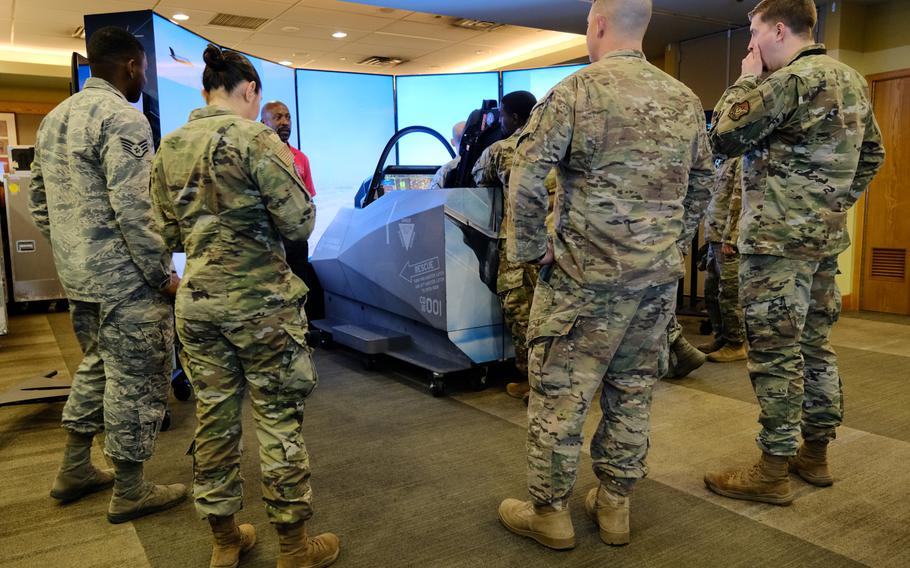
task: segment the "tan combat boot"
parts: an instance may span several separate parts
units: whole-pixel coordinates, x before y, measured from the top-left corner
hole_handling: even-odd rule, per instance
[[[214,541],[210,568],[238,568],[240,556],[252,549],[256,542],[255,528],[250,524],[242,524],[238,528],[233,515],[221,517],[212,515],[207,518],[212,530]]]
[[[707,355],[707,360],[712,362],[721,363],[726,363],[744,360],[747,358],[745,342],[737,344],[727,343],[717,351],[711,352]]]
[[[705,363],[706,359],[706,355],[693,346],[681,335],[670,347],[672,352],[671,357],[671,367],[667,376],[672,379],[680,379],[685,377]]]
[[[630,523],[629,519],[630,509],[629,497],[615,494],[608,491],[602,483],[598,488],[594,488],[588,493],[585,504],[586,510],[589,516],[598,527],[601,539],[606,544],[616,546],[627,545],[630,541]]]
[[[114,484],[113,470],[100,470],[94,467],[91,462],[91,449],[94,435],[68,432],[66,445],[64,451],[64,457],[50,493],[51,497],[64,503],[76,500],[86,495],[109,488]]]
[[[790,459],[789,466],[789,471],[795,473],[806,482],[819,487],[827,487],[832,485],[834,480],[829,471],[827,461],[827,449],[828,443],[823,441],[805,441],[799,449],[798,455]]]
[[[551,507],[535,507],[532,502],[513,499],[505,499],[499,507],[499,517],[504,526],[513,533],[531,538],[543,545],[552,549],[559,550],[575,548],[575,536],[574,529],[568,509],[556,510]]]
[[[324,533],[313,538],[308,538],[304,526],[304,521],[292,524],[275,524],[279,537],[279,544],[280,550],[276,568],[323,568],[332,565],[340,554],[340,545],[338,537],[331,533]]]
[[[788,474],[788,456],[775,456],[763,453],[758,463],[752,466],[711,473],[707,473],[704,477],[704,481],[708,489],[718,494],[729,498],[762,502],[783,506],[790,505],[794,498]]]
[[[506,389],[508,395],[513,398],[519,399],[523,399],[527,394],[530,390],[529,382],[522,382],[520,383],[514,382],[507,384]]]
[[[697,347],[702,353],[708,354],[712,353],[722,348],[726,344],[725,340],[719,337],[715,337],[710,343],[702,344]]]
[[[143,479],[143,463],[114,460],[115,470],[115,479],[113,495],[109,507],[107,517],[110,523],[116,524],[123,523],[145,515],[166,510],[175,506],[185,500],[187,496],[187,489],[183,484],[155,485]]]

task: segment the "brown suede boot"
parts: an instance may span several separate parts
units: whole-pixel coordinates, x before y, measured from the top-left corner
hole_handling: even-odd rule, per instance
[[[233,515],[221,517],[212,515],[208,517],[214,540],[212,557],[209,568],[238,568],[240,556],[252,549],[256,542],[255,528],[250,524],[242,524],[238,528]]]
[[[568,509],[556,510],[551,507],[536,507],[532,502],[513,499],[505,499],[499,507],[499,517],[504,526],[513,533],[531,538],[543,545],[552,549],[559,550],[575,548],[575,536],[574,529]]]
[[[708,489],[718,494],[729,498],[762,502],[783,506],[790,505],[794,498],[788,474],[788,456],[775,456],[763,453],[758,463],[752,466],[711,473],[707,473],[704,477],[704,481]]]
[[[520,399],[524,398],[530,390],[529,382],[525,381],[520,383],[516,382],[510,383],[507,384],[506,389],[508,395],[513,398]]]
[[[745,343],[734,344],[732,343],[727,343],[720,349],[710,353],[707,356],[707,360],[716,363],[725,363],[745,360],[747,356]]]
[[[820,487],[827,487],[832,485],[834,480],[829,471],[827,461],[827,450],[828,442],[822,441],[807,441],[802,444],[797,455],[789,460],[789,471],[796,474],[808,483]]]
[[[324,533],[313,538],[308,538],[304,526],[304,521],[292,524],[275,524],[278,533],[280,550],[276,568],[323,568],[332,565],[338,557],[340,552],[340,545],[338,537],[331,533]]]
[[[719,337],[715,337],[711,342],[703,344],[698,345],[696,348],[706,355],[714,352],[722,348],[726,344],[725,340]]]
[[[64,457],[50,493],[51,497],[64,503],[76,500],[86,495],[112,487],[114,480],[113,470],[98,470],[91,462],[91,448],[94,435],[68,432],[66,445],[64,451]]]
[[[629,497],[615,494],[607,490],[602,483],[598,488],[594,488],[588,493],[585,504],[586,510],[589,516],[599,528],[601,540],[608,545],[616,546],[627,545],[630,541],[630,523],[629,519],[630,509]]]

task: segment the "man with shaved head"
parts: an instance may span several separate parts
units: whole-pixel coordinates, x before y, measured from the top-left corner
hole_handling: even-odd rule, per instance
[[[290,145],[289,141],[292,129],[289,108],[281,101],[271,101],[262,106],[260,115],[262,123],[275,131],[283,142],[287,145],[293,156],[295,169],[297,173],[311,197],[315,196],[315,190],[309,161],[306,155],[302,152]],[[308,264],[308,241],[299,241],[283,240],[287,262],[293,273],[304,281],[309,287],[313,287],[315,275]],[[307,312],[318,314],[321,310],[321,303],[318,295],[314,295],[307,303]]]
[[[645,60],[641,43],[652,13],[650,0],[596,0],[588,16],[587,44],[592,64],[559,83],[539,103],[519,137],[509,182],[508,260],[512,262],[535,262],[542,265],[533,300],[527,334],[529,355],[528,500],[506,499],[499,507],[500,520],[511,531],[558,550],[576,546],[568,503],[576,478],[586,413],[600,386],[603,417],[591,443],[591,456],[600,485],[588,492],[586,508],[606,544],[621,545],[629,542],[629,497],[637,481],[647,474],[651,396],[654,384],[668,370],[667,328],[675,309],[677,280],[685,274],[683,259],[710,197],[715,172],[701,102],[692,91]],[[544,228],[549,201],[543,180],[555,166],[558,180],[553,235]]]
[[[261,112],[261,121],[266,125],[275,130],[281,140],[287,144],[294,158],[295,168],[300,177],[311,196],[315,196],[315,190],[309,161],[306,155],[302,152],[290,145],[289,141],[292,129],[291,122],[291,117],[288,107],[281,101],[270,101],[263,106]]]

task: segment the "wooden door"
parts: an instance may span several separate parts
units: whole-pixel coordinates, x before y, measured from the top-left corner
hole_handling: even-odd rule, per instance
[[[910,315],[910,219],[910,69],[904,71],[869,77],[874,111],[882,132],[886,155],[885,163],[872,183],[865,196],[863,207],[858,212],[863,217],[862,276],[860,291],[860,309],[881,312]]]

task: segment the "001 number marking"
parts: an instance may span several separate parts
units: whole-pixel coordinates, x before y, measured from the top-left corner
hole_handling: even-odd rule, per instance
[[[430,298],[429,297],[421,296],[419,300],[421,308],[421,312],[431,315],[440,316],[442,315],[442,300]]]

